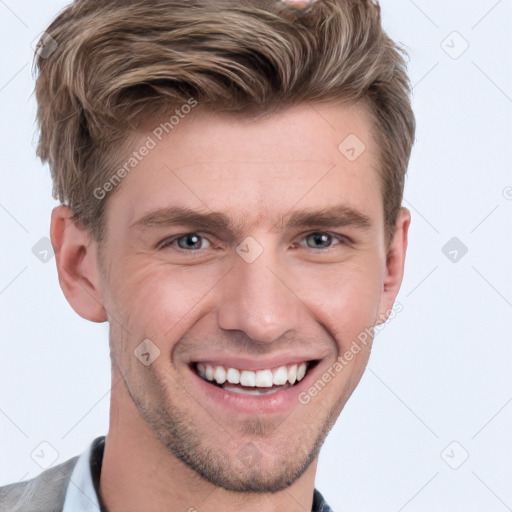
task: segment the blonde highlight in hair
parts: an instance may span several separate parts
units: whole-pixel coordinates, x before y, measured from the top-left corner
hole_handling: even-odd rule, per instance
[[[360,102],[367,106],[373,122],[373,131],[379,154],[378,170],[384,203],[384,215],[387,241],[392,236],[403,195],[404,181],[415,133],[415,121],[410,102],[411,86],[406,72],[405,51],[393,42],[381,27],[380,6],[371,0],[319,0],[304,14],[283,8],[283,2],[264,0],[77,0],[61,12],[46,30],[58,45],[50,55],[35,54],[37,117],[40,136],[36,155],[49,164],[54,186],[52,196],[71,208],[76,219],[83,223],[98,240],[102,238],[105,202],[95,197],[93,191],[107,181],[121,160],[134,134],[147,118],[160,119],[193,98],[209,111],[256,117],[305,102]]]

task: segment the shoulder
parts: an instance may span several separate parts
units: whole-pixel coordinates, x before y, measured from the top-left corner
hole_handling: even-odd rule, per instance
[[[3,512],[60,512],[63,506],[69,480],[72,472],[80,456],[76,456],[64,462],[44,471],[33,479],[0,487],[0,509]]]

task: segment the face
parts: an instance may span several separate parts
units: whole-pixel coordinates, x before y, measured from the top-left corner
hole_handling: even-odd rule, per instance
[[[139,411],[145,424],[167,450],[209,481],[228,490],[268,492],[283,489],[299,478],[316,458],[323,441],[359,381],[370,356],[371,338],[362,344],[358,336],[387,317],[401,282],[409,212],[401,213],[392,257],[387,257],[384,236],[383,201],[376,171],[377,155],[370,133],[370,120],[361,106],[314,107],[302,105],[256,121],[195,111],[159,142],[149,127],[134,144],[134,150],[144,145],[149,135],[157,143],[123,181],[108,201],[106,212],[106,238],[102,246],[101,301],[110,322],[110,336],[114,373],[123,379],[116,392],[126,394]],[[357,159],[348,159],[337,146],[352,133],[366,146]],[[357,342],[359,350],[349,361],[343,356]]]

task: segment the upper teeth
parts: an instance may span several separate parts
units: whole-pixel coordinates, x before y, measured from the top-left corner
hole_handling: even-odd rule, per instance
[[[216,382],[221,385],[226,381],[233,384],[239,384],[250,387],[272,387],[272,385],[283,385],[287,383],[293,384],[297,381],[302,380],[306,373],[308,363],[304,362],[299,364],[284,365],[274,369],[267,369],[255,371],[247,370],[240,370],[235,368],[201,363],[197,364],[198,373],[207,380]]]

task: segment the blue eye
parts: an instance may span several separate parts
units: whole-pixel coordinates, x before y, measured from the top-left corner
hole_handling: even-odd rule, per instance
[[[308,240],[307,247],[315,249],[326,249],[332,246],[333,241],[337,241],[342,244],[344,240],[343,237],[335,235],[325,232],[315,232],[306,236],[304,239]],[[310,245],[309,241],[313,242]]]
[[[210,242],[205,238],[195,233],[189,233],[167,240],[160,245],[160,249],[170,246],[176,242],[178,248],[183,250],[190,251],[195,251],[211,246]],[[204,246],[201,244],[205,241],[208,245]]]

